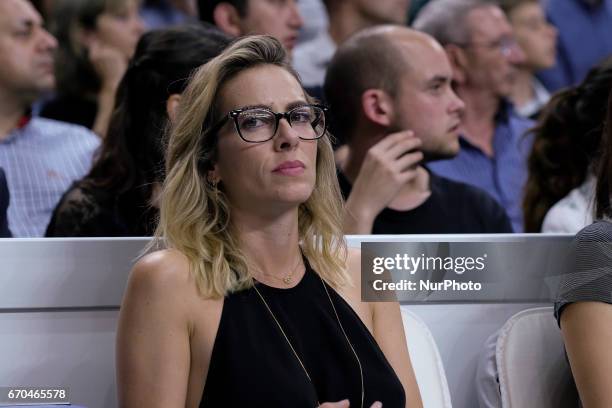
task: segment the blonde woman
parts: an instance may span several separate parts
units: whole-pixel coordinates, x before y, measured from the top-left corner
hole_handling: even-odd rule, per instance
[[[348,255],[341,233],[342,209],[331,146],[325,127],[325,108],[312,104],[291,67],[281,43],[271,37],[255,36],[241,39],[199,70],[183,94],[176,122],[169,141],[157,236],[164,239],[167,249],[147,255],[133,268],[121,310],[117,344],[118,395],[121,407],[325,407],[420,407],[421,403],[406,344],[397,303],[365,303],[360,300],[359,256]]]

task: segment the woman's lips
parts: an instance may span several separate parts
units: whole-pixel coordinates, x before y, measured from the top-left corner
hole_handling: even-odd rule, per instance
[[[303,174],[305,169],[305,165],[301,161],[297,160],[298,161],[287,161],[282,163],[275,168],[272,172],[284,175],[293,176]]]

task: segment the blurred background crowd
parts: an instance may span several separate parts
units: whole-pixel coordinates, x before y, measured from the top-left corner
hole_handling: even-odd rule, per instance
[[[164,176],[164,139],[192,71],[214,57],[237,36],[267,34],[277,38],[290,52],[292,63],[309,93],[328,107],[328,120],[335,143],[338,178],[346,203],[345,233],[455,233],[576,232],[592,222],[598,162],[606,144],[605,122],[612,79],[612,0],[376,0],[37,0],[3,0],[0,5],[0,235],[18,237],[65,236],[148,236],[155,230],[158,196]]]
[[[265,34],[280,40],[308,93],[326,108],[317,106],[317,118],[325,113],[334,144],[338,182],[345,201],[345,234],[450,234],[452,233],[575,232],[594,224],[583,239],[612,240],[612,225],[592,221],[612,218],[612,0],[0,0],[0,237],[148,237],[156,230],[160,194],[164,182],[165,139],[181,106],[181,96],[193,72],[216,56],[238,36]],[[611,360],[609,350],[610,330],[598,337],[610,363],[600,379],[608,391]],[[570,358],[601,356],[573,346]],[[590,399],[611,406],[578,384],[584,401]],[[565,312],[565,327],[585,320]],[[588,299],[609,304],[610,273],[604,285],[606,299]],[[595,315],[612,319],[609,307]],[[559,324],[564,303],[556,310]],[[593,323],[595,329],[611,327]]]

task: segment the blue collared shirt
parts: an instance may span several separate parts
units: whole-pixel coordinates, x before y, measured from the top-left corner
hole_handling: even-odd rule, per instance
[[[100,144],[99,138],[92,132],[83,127],[38,117],[34,117],[24,127],[13,130],[6,139],[0,141],[0,165],[5,171],[11,199],[8,211],[9,226],[14,237],[39,237],[43,236],[54,209],[63,194],[75,180],[82,178],[90,169],[94,152]]]
[[[197,23],[196,19],[189,16],[180,10],[177,9],[167,1],[162,1],[154,6],[142,6],[140,10],[140,15],[145,24],[146,28],[151,30],[164,28],[169,26],[192,23]]]
[[[510,219],[514,232],[523,232],[522,202],[524,186],[527,178],[527,157],[531,149],[532,141],[531,136],[524,136],[527,130],[533,126],[533,121],[521,118],[514,113],[511,106],[504,105],[496,118],[496,125],[493,141],[494,157],[490,157],[463,137],[460,137],[461,150],[457,156],[449,160],[438,161],[429,163],[428,167],[436,173],[442,176],[476,186],[486,191],[502,205]]]
[[[549,20],[558,29],[557,52],[557,62],[555,66],[537,74],[548,90],[554,91],[581,82],[592,67],[606,57],[612,54],[612,38],[611,31],[612,23],[612,0],[603,0],[599,6],[594,7],[588,6],[583,0],[551,0],[546,3],[546,12]]]

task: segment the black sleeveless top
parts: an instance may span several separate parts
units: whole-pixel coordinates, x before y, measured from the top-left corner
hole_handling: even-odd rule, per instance
[[[257,282],[257,287],[276,317],[311,377],[312,385],[276,323],[253,288],[229,295],[225,298],[218,331],[213,348],[209,369],[200,408],[222,407],[227,408],[261,407],[266,408],[315,408],[318,402],[334,402],[349,398],[351,408],[359,408],[361,404],[361,382],[358,363],[339,325],[321,280],[306,262],[306,274],[295,287],[288,289],[273,288]],[[361,362],[364,380],[364,408],[369,408],[374,401],[382,401],[384,408],[405,408],[405,395],[403,386],[367,328],[355,312],[331,287],[327,286],[341,323]]]

